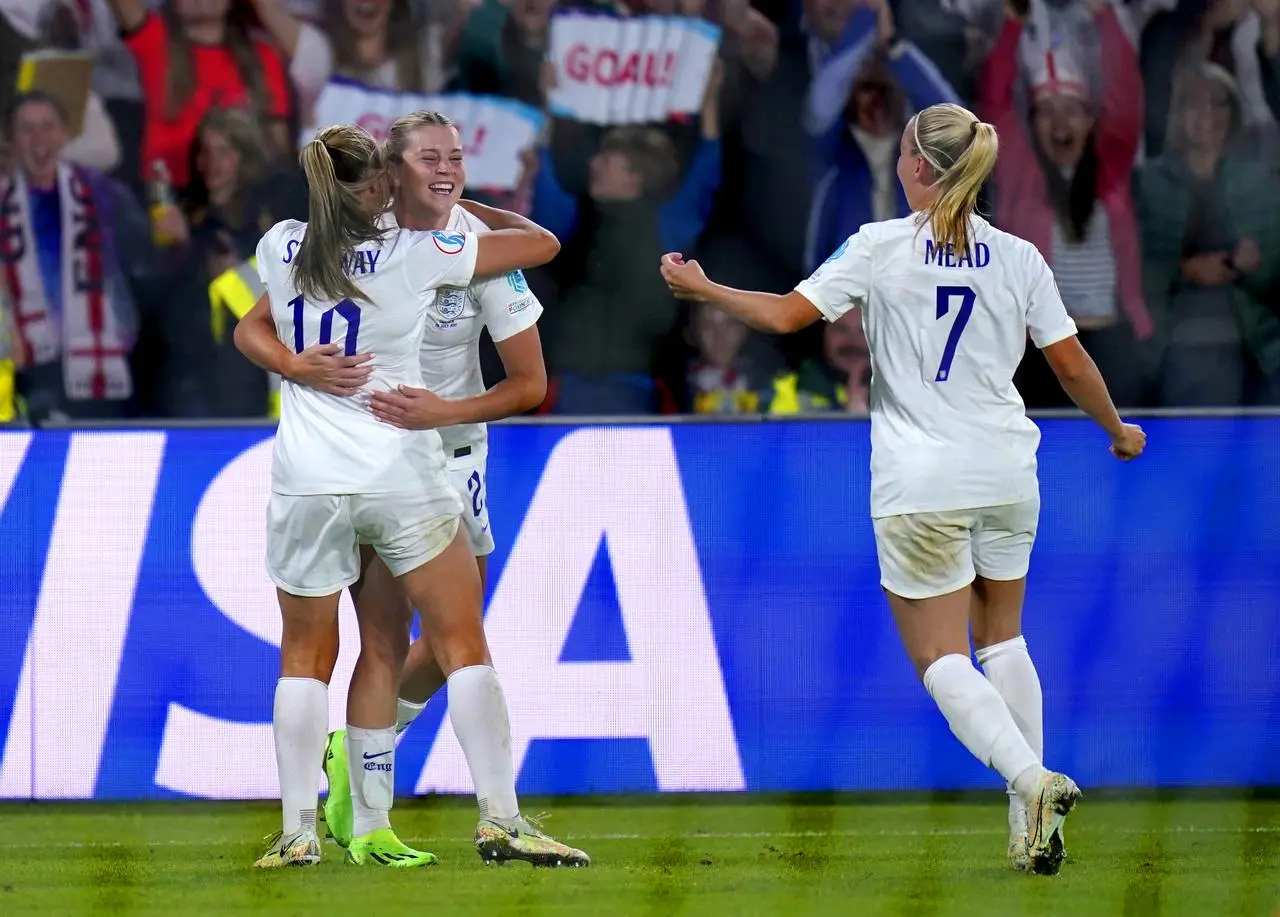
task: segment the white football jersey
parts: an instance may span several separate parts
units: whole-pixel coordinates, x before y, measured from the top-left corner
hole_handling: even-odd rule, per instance
[[[535,325],[544,309],[530,290],[522,272],[516,270],[506,274],[474,280],[470,286],[441,289],[430,306],[422,340],[421,361],[425,387],[442,398],[457,399],[484,394],[485,388],[480,364],[479,341],[482,329],[487,326],[492,340],[500,342]],[[482,423],[456,425],[438,429],[448,456],[462,446],[487,442],[487,427]],[[487,224],[455,204],[448,226],[450,232],[475,233],[489,231]]]
[[[1065,309],[1048,265],[1033,245],[973,217],[969,252],[958,253],[936,245],[917,216],[865,225],[795,290],[815,305],[828,321],[835,321],[856,306],[861,307],[872,367],[870,391],[871,441],[871,513],[873,517],[967,509],[1019,502],[1037,495],[1036,456],[1040,435],[1012,381],[1029,336],[1040,349],[1077,333]]]
[[[366,301],[306,302],[293,285],[292,262],[308,226],[293,220],[277,224],[261,239],[256,252],[258,273],[269,294],[272,314],[280,340],[296,352],[318,343],[343,343],[346,355],[372,353],[374,370],[364,389],[353,397],[339,397],[283,381],[281,393],[281,417],[274,445],[273,490],[283,494],[375,494],[419,491],[434,484],[446,461],[436,431],[404,431],[378,421],[370,411],[370,396],[374,390],[393,390],[399,385],[424,387],[419,356],[427,310],[438,287],[469,285],[476,265],[477,245],[475,234],[451,232],[411,233],[393,229],[381,240],[359,246],[345,269],[366,296]]]

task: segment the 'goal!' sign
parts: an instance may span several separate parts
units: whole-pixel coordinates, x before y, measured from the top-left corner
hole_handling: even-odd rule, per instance
[[[704,20],[680,17],[644,16],[621,18],[610,15],[571,11],[552,17],[548,56],[555,69],[555,86],[548,96],[548,108],[559,117],[602,125],[636,124],[664,121],[674,116],[698,112],[714,65],[721,34],[720,29]]]

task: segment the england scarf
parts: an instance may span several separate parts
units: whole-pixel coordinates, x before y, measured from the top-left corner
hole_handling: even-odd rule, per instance
[[[132,395],[132,384],[124,343],[105,279],[102,214],[86,174],[77,167],[60,164],[57,179],[61,218],[61,322],[57,326],[46,295],[30,218],[28,186],[20,171],[0,190],[0,259],[13,304],[18,366],[45,364],[62,357],[66,398],[73,400],[103,399],[122,400]]]

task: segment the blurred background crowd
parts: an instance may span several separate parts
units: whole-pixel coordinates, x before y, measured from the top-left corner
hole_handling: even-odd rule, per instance
[[[562,255],[528,280],[547,308],[541,331],[552,384],[542,412],[601,415],[670,413],[751,414],[866,410],[869,368],[859,317],[782,338],[758,336],[720,313],[672,300],[657,272],[659,255],[671,249],[698,257],[712,277],[734,286],[785,293],[863,223],[907,214],[894,172],[901,129],[912,112],[939,101],[959,101],[999,128],[1002,154],[983,206],[991,222],[1036,243],[1118,403],[1131,407],[1280,406],[1280,0],[650,0],[596,5],[590,0],[0,0],[0,106],[4,110],[0,193],[0,316],[19,418],[245,418],[268,413],[270,380],[236,354],[230,338],[239,307],[219,299],[218,284],[238,283],[263,231],[281,218],[305,218],[306,196],[296,164],[296,145],[316,128],[315,101],[335,79],[400,91],[504,96],[542,109],[556,76],[546,65],[552,15],[567,8],[705,18],[720,28],[719,52],[700,115],[649,125],[601,127],[549,113],[536,146],[524,152],[518,186],[487,198],[530,215],[561,235]],[[55,94],[20,90],[24,58],[43,49],[91,53],[91,81],[83,111],[70,112]],[[1016,381],[1031,408],[1066,403],[1041,356],[1029,350]],[[501,365],[485,341],[486,377],[500,379]]]

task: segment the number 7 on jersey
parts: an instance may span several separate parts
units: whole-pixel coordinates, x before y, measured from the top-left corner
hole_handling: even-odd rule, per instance
[[[960,338],[971,316],[976,299],[976,293],[972,288],[964,286],[939,286],[936,292],[936,318],[940,320],[949,314],[952,299],[958,297],[960,301],[959,308],[947,338],[941,360],[934,381],[939,382],[947,382]]]

